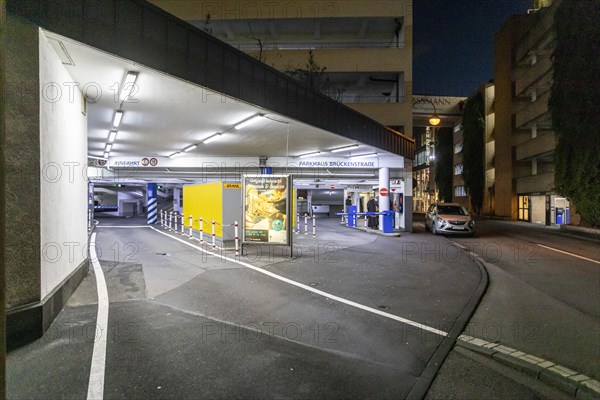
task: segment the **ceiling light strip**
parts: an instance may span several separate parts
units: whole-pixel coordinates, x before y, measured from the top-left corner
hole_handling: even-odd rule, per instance
[[[316,152],[312,152],[304,154],[297,156],[300,158],[304,158],[314,156],[321,154],[321,152],[319,151],[314,151]]]
[[[378,155],[379,154],[375,152],[373,153],[368,153],[356,155],[349,156],[352,158],[359,158],[374,157]]]
[[[247,119],[242,121],[238,123],[234,126],[234,129],[238,130],[248,126],[256,122],[262,118],[263,118],[263,114],[256,114]]]
[[[343,152],[341,151],[351,150],[359,147],[358,143],[353,145],[345,146],[337,148],[330,150],[332,153]]]
[[[121,92],[119,98],[121,102],[128,98],[133,90],[135,86],[135,82],[137,78],[138,74],[137,72],[128,71],[124,80],[123,84],[121,88]]]
[[[123,115],[123,111],[121,110],[116,110],[114,115],[113,122],[113,126],[114,128],[118,128],[121,122]]]

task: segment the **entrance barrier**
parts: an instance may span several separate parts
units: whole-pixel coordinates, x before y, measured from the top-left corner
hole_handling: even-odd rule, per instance
[[[367,226],[367,222],[368,216],[376,216],[383,215],[383,224],[382,229],[383,233],[393,233],[393,229],[394,223],[393,224],[394,215],[394,211],[388,210],[390,211],[374,212],[348,213],[336,213],[336,215],[348,215],[348,226],[352,227],[356,226],[351,224],[352,217],[356,218],[356,216],[363,215],[365,216],[365,223],[364,230],[368,229]]]

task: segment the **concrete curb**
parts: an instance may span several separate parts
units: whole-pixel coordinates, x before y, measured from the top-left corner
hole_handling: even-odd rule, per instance
[[[600,382],[585,375],[549,361],[504,345],[497,342],[492,342],[462,334],[456,339],[456,345],[467,349],[507,365],[540,381],[556,388],[578,400],[600,399]],[[469,251],[469,255],[475,259],[485,271],[486,260]],[[466,247],[455,244],[466,252]]]
[[[600,399],[600,382],[583,374],[552,362],[523,352],[501,344],[496,342],[490,342],[467,335],[460,335],[456,343],[456,345],[464,348],[502,363],[530,376],[563,392],[578,400],[596,399]]]
[[[446,358],[461,335],[479,304],[488,287],[489,281],[488,273],[483,264],[477,257],[472,257],[478,267],[481,276],[479,284],[474,294],[469,300],[467,304],[448,332],[448,336],[444,338],[428,362],[425,368],[406,398],[410,400],[423,399],[426,395],[438,372]],[[466,251],[463,247],[458,246],[461,250]]]
[[[600,229],[586,227],[570,225],[561,225],[560,228],[561,231],[567,232],[575,234],[580,234],[592,237],[596,239],[600,239]]]

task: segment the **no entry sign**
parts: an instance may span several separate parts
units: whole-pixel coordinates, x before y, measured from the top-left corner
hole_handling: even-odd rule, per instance
[[[381,188],[379,192],[381,196],[387,196],[388,194],[388,189],[384,187],[385,188]]]

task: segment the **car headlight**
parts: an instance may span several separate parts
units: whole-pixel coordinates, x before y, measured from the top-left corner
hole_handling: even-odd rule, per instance
[[[446,221],[439,217],[436,217],[436,221],[443,226],[446,224]]]
[[[468,224],[471,228],[472,227],[474,226],[475,222],[474,220],[470,220]]]

